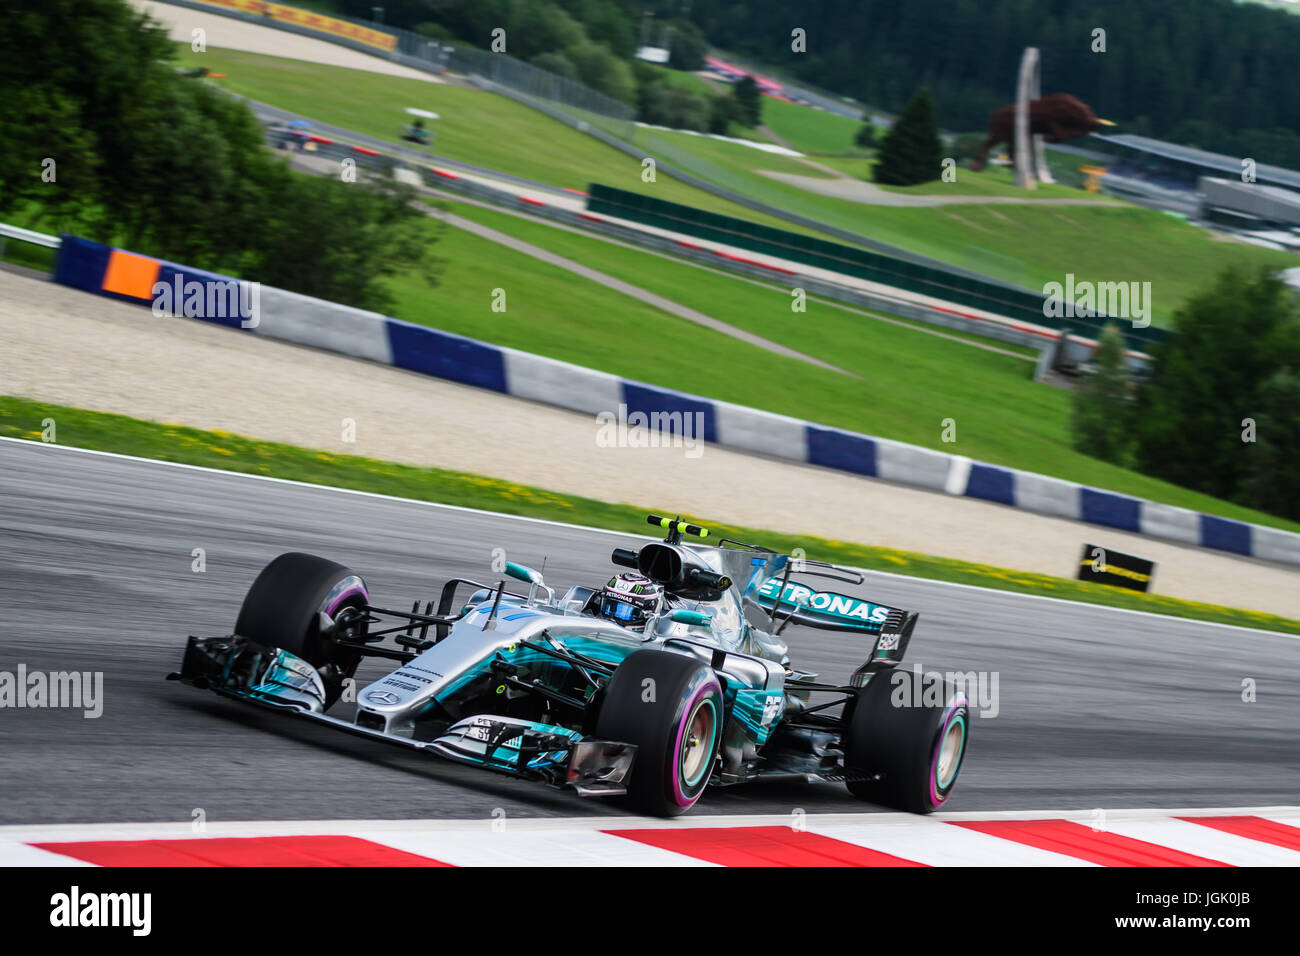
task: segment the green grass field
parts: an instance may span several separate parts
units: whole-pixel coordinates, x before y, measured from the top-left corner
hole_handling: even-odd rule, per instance
[[[866,205],[814,193],[761,175],[760,171],[792,160],[706,138],[669,134],[673,150],[696,156],[718,171],[723,184],[822,222],[1036,289],[1071,272],[1079,279],[1151,281],[1156,316],[1161,321],[1209,275],[1231,262],[1289,265],[1294,260],[1286,254],[1234,242],[1215,241],[1208,233],[1159,213],[1129,205],[1095,208],[1018,206],[942,208],[901,208]],[[216,49],[199,55],[180,44],[180,62],[229,74],[221,83],[231,90],[335,125],[396,142],[407,105],[439,111],[437,151],[450,157],[558,185],[583,190],[592,180],[768,224],[789,226],[661,175],[654,184],[642,183],[637,160],[506,98],[471,89]]]
[[[765,97],[762,101],[762,124],[792,148],[810,155],[853,155],[864,156],[869,154],[853,143],[862,122],[814,108]],[[730,95],[730,86],[720,82],[712,83],[694,73],[659,67],[659,72],[672,84],[704,96],[713,97]],[[771,139],[758,129],[739,126],[733,122],[730,135],[767,142]]]
[[[880,186],[883,190],[905,195],[958,195],[1039,199],[1061,198],[1086,201],[1113,202],[1117,201],[1105,196],[1057,183],[1041,183],[1031,192],[1020,189],[1015,182],[1014,172],[1008,168],[990,165],[981,173],[960,167],[956,171],[956,182],[935,181],[914,186]]]
[[[878,186],[884,191],[901,195],[951,195],[981,197],[1001,197],[1025,199],[1054,199],[1061,198],[1084,201],[1116,202],[1108,197],[1058,183],[1042,184],[1032,193],[1028,193],[1016,186],[1013,172],[1003,167],[991,166],[979,173],[958,167],[955,182],[936,181],[908,187],[885,185]],[[864,154],[857,156],[817,156],[811,158],[817,163],[866,182],[871,182],[874,157]]]
[[[761,100],[763,124],[793,148],[805,153],[818,156],[841,156],[852,153],[866,154],[853,142],[863,122],[813,108],[765,97]]]
[[[675,150],[682,150],[718,167],[724,174],[747,173],[762,170],[821,178],[825,178],[830,175],[799,158],[765,151],[739,143],[678,131],[638,129],[636,140],[657,153],[664,144]]]
[[[712,97],[725,94],[727,88],[720,84],[716,85],[708,81],[692,72],[665,67],[655,67],[665,80],[671,84],[703,96]]]
[[[1238,519],[1300,530],[1298,525],[1194,493],[1086,457],[1070,449],[1066,432],[1068,395],[1030,382],[1028,363],[871,319],[813,300],[806,315],[791,314],[789,292],[708,273],[691,266],[466,206],[457,211],[850,371],[857,378],[830,372],[750,346],[459,230],[449,230],[438,251],[448,262],[442,286],[434,290],[410,276],[391,283],[403,318],[673,388],[943,450]],[[874,207],[836,201],[764,178],[805,214],[847,217],[880,239],[1034,286],[1072,270],[1079,278],[1152,280],[1157,314],[1167,314],[1191,288],[1233,258],[1284,260],[1282,254],[1208,239],[1207,234],[1165,216],[1133,207],[962,206],[956,209]],[[248,95],[381,137],[390,127],[374,103],[392,102],[394,136],[402,105],[429,105],[447,117],[439,147],[472,162],[541,177],[546,169],[576,176],[576,168],[626,157],[502,97],[470,90],[240,54],[221,54],[227,60],[205,60]],[[686,146],[727,147],[732,177],[757,177],[741,160],[757,164],[770,157],[756,150],[695,137]],[[510,311],[504,316],[487,308],[492,288],[506,288]],[[940,445],[940,423],[948,417],[958,420],[958,443]],[[569,138],[542,146],[549,132]],[[997,174],[987,174],[988,189],[1000,186]]]
[[[789,290],[760,285],[491,210],[452,202],[454,212],[843,368],[856,378],[773,353],[658,310],[521,253],[458,229],[448,229],[436,251],[447,260],[440,287],[431,290],[420,278],[406,277],[391,282],[400,318],[667,387],[1062,478],[1219,515],[1300,531],[1300,525],[1221,501],[1084,456],[1068,447],[1068,393],[1032,383],[1030,362],[882,322],[810,298],[805,314],[792,313]],[[493,312],[489,307],[492,288],[506,289],[507,312]],[[957,421],[957,442],[941,442],[941,423],[948,417]]]
[[[1288,2],[1281,2],[1281,0],[1238,0],[1241,2],[1252,3],[1268,7],[1272,9],[1279,10],[1295,15],[1300,15],[1300,5]]]
[[[645,514],[673,510],[648,501],[644,507],[607,503],[472,474],[338,455],[256,440],[220,431],[206,431],[0,396],[0,436],[39,441],[44,417],[56,419],[61,444],[390,495],[646,534]],[[788,552],[798,546],[812,559],[930,579],[961,583],[1287,633],[1300,633],[1300,622],[1274,615],[1127,591],[1047,576],[858,543],[777,534],[759,529],[718,525],[704,516],[685,516],[708,525],[718,536],[758,542]]]
[[[592,181],[787,229],[790,224],[718,198],[663,174],[653,183],[644,183],[639,160],[508,98],[479,90],[235,51],[213,49],[197,54],[186,44],[177,44],[178,62],[185,67],[204,66],[227,77],[210,81],[233,92],[339,127],[398,144],[407,106],[437,111],[440,118],[431,124],[436,136],[433,153],[556,186],[585,191]]]
[[[796,333],[790,325],[790,288],[739,278],[728,272],[696,266],[688,260],[673,258],[587,236],[478,205],[453,201],[439,204],[464,217],[562,255],[751,332],[838,364],[846,353],[845,342],[835,340],[826,344],[824,354],[789,338]],[[874,314],[813,296],[808,298],[831,312],[851,317],[855,326]],[[1037,358],[1036,349],[999,342],[995,346],[1029,358]],[[990,345],[989,339],[944,329],[943,333],[976,345]],[[912,329],[933,330],[933,326],[888,316],[889,320]],[[934,335],[916,341],[922,345]]]
[[[1039,288],[1072,272],[1078,280],[1150,282],[1156,325],[1167,325],[1174,310],[1210,275],[1230,264],[1290,267],[1295,261],[1291,255],[1213,236],[1208,232],[1154,210],[1112,200],[1062,184],[1043,184],[1031,193],[1015,187],[1013,171],[993,166],[980,173],[958,168],[955,183],[936,181],[912,187],[880,187],[897,194],[1005,197],[1035,200],[1064,198],[1097,202],[1096,206],[965,204],[941,207],[901,207],[876,205],[825,195],[763,175],[769,171],[825,179],[827,174],[792,158],[772,156],[735,144],[655,131],[646,148],[692,169],[683,152],[708,164],[692,170],[726,187],[799,214],[903,248],[1030,288]],[[764,97],[764,122],[784,139],[780,124],[792,124],[797,131],[791,145],[813,152],[811,145],[847,150],[858,125],[845,118]],[[850,176],[869,180],[873,160],[867,157],[817,154],[808,158]]]
[[[773,168],[759,152],[754,159],[738,152],[717,179],[722,185],[821,222],[1032,289],[1074,273],[1077,280],[1150,282],[1156,325],[1168,325],[1173,311],[1211,276],[1230,264],[1284,268],[1294,265],[1294,256],[1223,238],[1162,213],[1126,203],[1061,206],[1029,204],[965,204],[936,207],[904,207],[876,205],[825,195],[763,175],[761,170]],[[1017,191],[995,174],[980,175],[959,169],[956,184],[932,183],[898,191],[931,194],[1015,195]],[[1093,200],[1093,195],[1058,184],[1034,192],[1041,199],[1065,197]],[[816,159],[855,176],[853,166],[866,160]],[[693,141],[672,145],[699,155],[703,152]]]
[[[0,240],[0,260],[17,265],[49,272],[53,271],[55,260],[55,250],[25,242],[17,240]]]
[[[869,181],[874,164],[874,153],[854,156],[846,156],[818,155],[809,158],[822,166],[829,167],[845,175]]]
[[[1227,503],[1091,459],[1070,449],[1067,439],[1068,396],[1062,391],[1033,384],[1029,362],[872,318],[811,297],[803,314],[792,313],[790,292],[469,204],[451,202],[447,207],[458,214],[580,262],[726,322],[849,370],[855,378],[780,356],[674,316],[561,269],[462,230],[447,228],[436,248],[445,268],[436,289],[412,274],[392,280],[397,317],[659,385],[1046,474],[1227,517],[1300,531],[1300,525]],[[957,443],[940,442],[940,423],[951,416],[958,424]],[[506,289],[507,313],[490,311],[492,289]]]
[[[1040,289],[1049,281],[1061,282],[1069,272],[1078,280],[1151,282],[1155,324],[1167,327],[1176,308],[1223,268],[1233,265],[1285,268],[1294,264],[1294,256],[1223,238],[1164,214],[1128,204],[1071,206],[997,205],[965,204],[937,207],[898,207],[862,204],[814,194],[777,181],[763,191],[771,198],[773,186],[787,197],[788,208],[900,247],[1032,289]]]

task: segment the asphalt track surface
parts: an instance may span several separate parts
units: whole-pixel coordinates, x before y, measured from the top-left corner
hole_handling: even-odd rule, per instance
[[[512,817],[627,816],[616,807],[315,727],[163,680],[179,663],[185,636],[228,633],[248,584],[263,564],[287,549],[321,553],[363,573],[377,602],[400,607],[430,596],[449,574],[486,575],[493,547],[517,561],[541,565],[552,585],[599,582],[610,573],[609,550],[637,540],[578,528],[0,440],[0,669],[103,671],[105,704],[99,720],[72,710],[0,709],[0,824],[188,820],[200,808],[209,820],[489,818],[497,808]],[[1294,803],[1300,787],[1300,642],[1283,636],[883,576],[870,578],[865,595],[923,612],[908,658],[930,669],[998,672],[999,714],[976,724],[950,811],[1279,805]],[[837,785],[773,781],[706,794],[695,814],[874,812]],[[863,656],[857,640],[841,635],[802,631],[791,639],[794,660],[833,679],[846,677]],[[1243,703],[1241,689],[1244,678],[1256,681],[1257,701]],[[206,552],[206,572],[191,570],[195,547]]]

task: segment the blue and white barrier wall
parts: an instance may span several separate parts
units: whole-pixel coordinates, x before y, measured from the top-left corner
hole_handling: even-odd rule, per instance
[[[860,434],[620,378],[604,372],[476,340],[295,293],[219,276],[65,235],[56,262],[54,281],[101,295],[152,306],[157,282],[183,291],[190,282],[237,289],[239,302],[256,304],[256,315],[232,315],[227,307],[208,315],[211,299],[201,297],[179,314],[274,338],[320,348],[593,415],[626,405],[628,413],[700,413],[703,441],[960,496],[978,498],[1035,512],[1277,562],[1300,565],[1300,534],[1209,515],[903,443]]]

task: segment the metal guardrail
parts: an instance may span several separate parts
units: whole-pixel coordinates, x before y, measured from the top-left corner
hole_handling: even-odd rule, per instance
[[[62,241],[60,237],[41,233],[8,224],[0,223],[0,248],[3,248],[3,240],[12,239],[56,250],[61,247]]]
[[[447,46],[446,66],[450,71],[469,76],[477,76],[535,99],[544,100],[576,113],[581,119],[584,114],[614,121],[615,128],[626,138],[630,135],[636,114],[635,108],[576,82],[500,53],[495,53],[462,44]]]

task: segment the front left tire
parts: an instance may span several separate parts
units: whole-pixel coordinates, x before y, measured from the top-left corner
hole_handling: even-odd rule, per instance
[[[629,776],[625,801],[630,808],[647,815],[674,816],[687,812],[698,800],[711,778],[722,735],[724,716],[722,688],[713,670],[692,657],[670,651],[645,649],[634,652],[619,665],[605,687],[595,728],[597,737],[634,744],[639,747]]]

